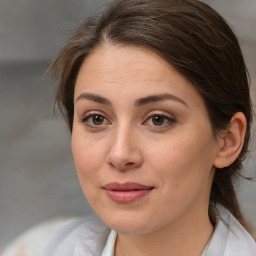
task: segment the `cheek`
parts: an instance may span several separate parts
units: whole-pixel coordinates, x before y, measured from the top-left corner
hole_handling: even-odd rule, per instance
[[[73,130],[72,139],[72,151],[75,164],[77,173],[79,179],[80,185],[88,201],[92,205],[95,200],[97,200],[97,193],[95,193],[101,185],[98,178],[99,174],[99,170],[101,166],[101,155],[100,157],[101,148],[96,144],[89,141],[88,138],[84,138],[84,136],[80,136],[75,132]]]
[[[212,168],[214,156],[214,146],[211,134],[194,128],[194,133],[192,128],[183,133],[177,134],[171,138],[167,138],[159,143],[160,145],[156,144],[153,148],[148,146],[145,148],[149,149],[148,155],[152,155],[150,165],[152,165],[156,171],[162,178],[162,182],[166,184],[175,191],[186,191],[186,194],[190,189],[194,190],[195,186],[206,183],[208,180],[210,172]]]
[[[72,151],[75,164],[79,177],[83,176],[87,179],[84,180],[90,180],[93,176],[97,174],[97,171],[102,162],[104,149],[101,144],[93,142],[87,136],[87,138],[83,135],[81,135],[77,132],[74,129],[72,136]]]

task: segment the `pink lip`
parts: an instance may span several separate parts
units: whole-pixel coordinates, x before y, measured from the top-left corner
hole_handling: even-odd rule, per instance
[[[108,184],[103,187],[105,190],[108,197],[112,200],[118,203],[122,203],[124,204],[133,202],[145,196],[150,193],[153,189],[155,187],[150,186],[146,186],[141,184],[131,182],[121,183],[114,182]]]

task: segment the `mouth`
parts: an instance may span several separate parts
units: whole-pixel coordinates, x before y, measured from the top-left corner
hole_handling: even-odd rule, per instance
[[[114,182],[112,183],[107,184],[102,188],[105,190],[106,194],[112,201],[123,204],[131,203],[140,199],[144,197],[150,193],[154,188],[153,186],[148,186],[136,183],[131,182],[121,183]]]

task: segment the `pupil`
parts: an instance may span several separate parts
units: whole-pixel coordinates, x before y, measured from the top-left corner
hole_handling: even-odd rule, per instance
[[[103,122],[103,117],[98,115],[97,115],[93,117],[93,123],[96,125],[101,125]]]
[[[164,117],[160,116],[155,116],[153,119],[153,123],[156,125],[162,125],[164,122]]]

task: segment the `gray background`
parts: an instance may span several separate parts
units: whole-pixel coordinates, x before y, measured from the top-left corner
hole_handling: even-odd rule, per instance
[[[44,74],[50,60],[61,47],[74,28],[75,24],[98,6],[107,1],[57,0],[0,0],[0,135],[0,250],[10,241],[28,228],[44,220],[58,216],[66,216],[87,214],[91,211],[80,189],[74,167],[70,149],[70,137],[66,127],[59,114],[53,116],[54,85]],[[208,2],[230,22],[239,38],[252,77],[252,95],[255,105],[256,97],[256,0],[213,0]],[[249,220],[256,224],[256,181],[252,182],[242,182],[239,191],[239,197],[244,211]],[[255,177],[256,161],[256,140],[251,147],[252,151],[245,167],[247,174]]]

